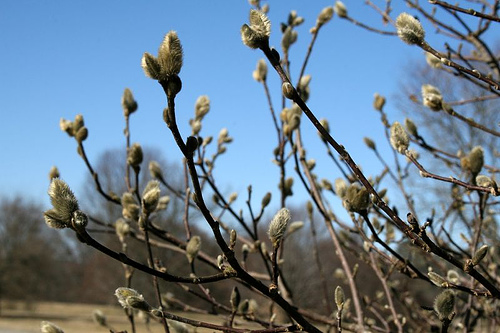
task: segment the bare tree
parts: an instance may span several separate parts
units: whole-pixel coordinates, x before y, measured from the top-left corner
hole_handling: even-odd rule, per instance
[[[422,23],[410,13],[401,13],[393,19],[390,0],[379,6],[371,1],[365,2],[387,27],[372,27],[350,16],[346,6],[340,1],[320,11],[311,32],[310,45],[296,76],[289,59],[290,47],[297,39],[297,27],[305,21],[293,10],[282,25],[281,51],[270,47],[271,23],[265,13],[268,8],[253,0],[249,23],[241,26],[241,37],[245,45],[262,53],[266,60],[259,61],[252,77],[263,86],[277,138],[274,161],[279,170],[279,210],[265,227],[267,235],[263,235],[262,229],[271,199],[270,193],[263,198],[254,198],[251,185],[245,193],[223,194],[213,171],[233,140],[226,128],[215,139],[211,136],[200,137],[200,129],[210,109],[210,99],[203,95],[196,101],[190,136],[181,133],[176,118],[176,98],[183,84],[179,75],[182,64],[182,46],[177,34],[172,31],[166,35],[156,56],[144,52],[142,65],[146,75],[159,83],[168,100],[162,116],[183,157],[184,181],[180,188],[174,187],[157,162],[148,164],[152,179],[143,188],[144,155],[140,144],[130,144],[129,119],[138,106],[131,92],[126,88],[122,101],[126,126],[125,134],[127,158],[123,165],[125,186],[111,191],[85,153],[84,144],[88,131],[80,114],[74,121],[61,120],[61,128],[77,141],[78,150],[92,177],[97,193],[120,211],[123,217],[115,222],[101,221],[84,212],[67,184],[55,177],[48,190],[54,207],[44,213],[46,222],[51,227],[72,229],[80,241],[123,264],[126,283],[114,292],[129,318],[131,330],[135,331],[133,309],[144,311],[154,318],[169,332],[169,326],[185,324],[228,332],[249,331],[235,326],[235,320],[245,320],[261,326],[256,332],[308,331],[405,332],[496,330],[499,324],[497,307],[500,297],[498,270],[497,195],[496,166],[484,162],[495,157],[496,123],[492,124],[494,105],[498,105],[500,70],[499,59],[483,36],[498,23],[499,1],[465,1],[475,10],[436,0],[422,6],[418,1],[406,0],[412,13],[426,20],[448,39],[467,43],[467,47],[452,47],[447,42],[443,51],[428,42]],[[386,98],[376,95],[374,105],[382,119],[381,136],[386,138],[395,151],[387,153],[380,152],[371,138],[364,141],[384,166],[377,175],[366,175],[348,151],[330,134],[328,120],[319,120],[308,104],[311,76],[305,75],[309,59],[324,25],[332,19],[334,14],[371,33],[386,35],[422,49],[439,74],[456,76],[464,85],[453,85],[449,91],[427,83],[420,88],[422,96],[411,99],[434,112],[436,123],[420,133],[414,122],[390,121],[384,107]],[[326,159],[342,176],[336,179],[323,178],[314,171],[317,159],[307,153],[301,128],[308,121],[318,130],[326,149]],[[311,200],[304,205],[310,240],[294,240],[289,200],[296,186],[304,187]],[[438,182],[452,189],[445,193],[451,200],[419,203],[415,190],[408,185],[409,174],[419,174],[430,189]],[[174,219],[183,230],[182,236],[174,234],[169,223],[161,224],[157,219],[165,204],[161,196],[167,189],[183,204]],[[226,322],[197,321],[174,314],[165,307],[173,303],[188,311],[207,313],[207,308],[224,315]],[[153,292],[144,296],[132,287],[132,273],[137,271],[149,274]],[[178,286],[187,294],[205,303],[205,308],[162,293],[167,286]],[[267,81],[268,74],[279,76],[282,93],[278,105],[272,102]],[[237,285],[231,293],[214,294],[207,284],[223,285],[226,280]],[[160,260],[165,250],[173,252],[181,265],[172,266]],[[116,232],[118,243],[106,244],[97,234],[104,231]],[[211,236],[206,238],[195,228],[194,219],[204,220]],[[139,241],[143,251],[128,251],[130,243]],[[458,109],[465,104],[475,105],[467,116]],[[450,140],[438,140],[445,128],[450,129]],[[237,196],[245,198],[245,209],[235,206]],[[346,213],[340,216],[336,199],[341,201]],[[414,148],[434,161],[430,165]],[[415,284],[427,295],[415,295]],[[462,15],[471,16],[475,23],[473,27]],[[338,285],[331,286],[333,270]],[[388,202],[391,197],[401,198],[395,204]],[[319,289],[308,299],[306,293]],[[366,287],[367,279],[375,290]],[[268,63],[275,74],[268,73]],[[90,221],[100,226],[96,231]]]

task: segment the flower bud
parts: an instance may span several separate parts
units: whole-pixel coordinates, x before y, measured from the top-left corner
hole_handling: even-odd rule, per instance
[[[56,166],[52,166],[49,172],[49,180],[51,180],[51,181],[56,178],[59,178],[60,176],[60,174],[58,168]]]
[[[423,102],[424,105],[433,111],[439,111],[444,108],[443,107],[443,98],[439,89],[429,84],[424,84],[421,89]]]
[[[328,133],[330,132],[330,128],[328,120],[323,118],[323,119],[320,120],[320,123],[323,127]],[[318,134],[322,141],[325,142],[327,142],[326,141],[322,134],[318,131]]]
[[[439,294],[436,298],[434,302],[434,309],[438,315],[440,320],[442,321],[451,319],[451,316],[453,312],[455,301],[455,295],[453,291],[449,290],[446,290]]]
[[[330,181],[326,179],[321,179],[320,183],[320,187],[327,191],[332,191],[333,189],[332,185]]]
[[[142,148],[139,143],[135,143],[128,149],[127,163],[134,168],[134,169],[139,167],[143,160],[143,155]]]
[[[64,333],[64,331],[60,328],[54,324],[48,321],[42,321],[40,327],[42,333]]]
[[[343,290],[341,286],[337,286],[335,290],[335,302],[339,311],[342,310],[345,302],[345,295]]]
[[[134,197],[132,193],[126,192],[122,195],[121,201],[122,209],[122,213],[123,217],[130,220],[137,221],[139,217],[139,212],[140,208],[138,204],[136,202]]]
[[[201,248],[201,238],[198,236],[193,236],[189,241],[186,246],[186,255],[188,259],[189,263],[192,263],[196,257],[198,253]]]
[[[77,114],[72,124],[73,128],[73,132],[76,134],[80,128],[82,128],[84,125],[84,119],[82,115],[81,114]]]
[[[438,274],[434,272],[428,272],[428,274],[427,274],[429,278],[436,286],[441,287],[448,287],[448,285],[449,285],[447,280]]]
[[[291,223],[289,228],[288,229],[288,233],[289,235],[296,231],[300,230],[304,225],[304,222],[302,221],[296,221]]]
[[[472,258],[472,265],[475,266],[479,264],[483,259],[486,255],[488,250],[488,245],[483,245],[482,247],[477,250]]]
[[[406,132],[399,122],[394,122],[390,129],[390,142],[392,146],[395,150],[401,154],[404,154],[407,149],[408,149],[409,143],[409,138]]]
[[[94,322],[101,326],[107,327],[106,317],[102,311],[97,309],[92,312],[92,317]]]
[[[371,149],[374,150],[376,150],[376,146],[374,141],[371,139],[367,137],[364,137],[363,140],[366,146]]]
[[[253,78],[258,82],[265,82],[267,77],[267,73],[268,69],[267,70],[267,65],[264,59],[260,59],[257,64],[257,66],[255,70],[253,72]]]
[[[73,130],[73,123],[70,121],[63,118],[61,118],[60,121],[59,126],[60,124],[60,129],[64,132],[66,132],[71,138],[75,134]]]
[[[405,125],[406,129],[410,135],[415,136],[419,135],[418,134],[417,126],[414,123],[411,119],[407,118],[405,120]]]
[[[453,283],[455,283],[455,284],[459,282],[459,274],[454,270],[448,270],[447,275],[447,280],[448,280]]]
[[[367,209],[370,203],[370,197],[368,191],[364,187],[360,189],[356,184],[349,185],[349,187],[344,198],[343,204],[346,209],[352,212],[361,212]]]
[[[332,19],[334,11],[334,9],[332,6],[328,6],[323,9],[318,16],[316,23],[316,26],[320,27],[321,26],[328,22]]]
[[[288,26],[285,30],[285,31],[282,37],[281,44],[284,51],[284,52],[288,52],[290,46],[296,42],[298,37],[298,32],[295,30],[293,30],[292,26]]]
[[[142,194],[142,203],[143,209],[146,214],[150,214],[155,211],[159,201],[160,195],[160,191],[159,182],[156,180],[150,180],[147,184]]]
[[[417,44],[423,44],[425,36],[425,32],[422,26],[419,21],[408,13],[401,13],[396,20],[396,26],[398,35],[402,41],[410,45]]]
[[[477,175],[475,181],[476,179],[476,183],[478,186],[487,187],[492,189],[492,193],[495,194],[497,191],[497,186],[496,182],[489,177],[484,175]]]
[[[158,61],[160,65],[161,69],[161,80],[166,80],[169,76],[174,75],[178,75],[181,69],[183,62],[183,53],[181,44],[176,32],[174,31],[169,31],[165,36],[163,42],[162,42],[158,51]]]
[[[287,208],[281,208],[276,214],[271,221],[268,232],[269,236],[274,248],[278,248],[282,238],[286,230],[289,221],[291,217],[290,212]]]
[[[340,198],[344,198],[347,192],[347,185],[344,179],[340,178],[337,178],[335,181],[335,192]]]
[[[241,28],[240,32],[243,43],[249,47],[254,49],[268,46],[269,44],[270,29],[271,25],[269,20],[265,14],[257,10],[250,10],[250,25],[244,24]]]
[[[123,218],[119,218],[115,223],[115,231],[120,241],[122,242],[126,239],[124,238],[130,234],[130,226]]]
[[[294,93],[294,89],[292,85],[288,82],[283,82],[282,87],[282,92],[285,97],[289,99],[293,99]]]
[[[144,71],[146,76],[152,79],[156,80],[160,80],[162,76],[161,75],[161,68],[158,59],[149,53],[145,52],[141,60],[141,65]]]
[[[75,136],[76,141],[80,144],[88,137],[88,129],[84,126],[80,128],[79,129],[76,133]]]
[[[138,106],[137,102],[136,102],[130,89],[126,88],[123,93],[121,101],[122,107],[124,111],[124,116],[127,117],[131,114],[137,110]]]
[[[61,228],[70,227],[76,211],[79,211],[79,206],[75,196],[67,184],[62,180],[58,178],[54,178],[50,184],[48,192],[53,208],[43,213],[46,222],[50,227],[57,228]]]
[[[230,204],[237,200],[238,194],[236,192],[232,192],[234,193],[231,193],[229,197],[228,202]]]
[[[239,291],[237,287],[234,287],[231,294],[230,302],[232,307],[232,311],[235,312],[237,311],[241,300],[241,297]]]
[[[207,113],[209,112],[210,108],[210,100],[208,96],[204,95],[201,96],[197,98],[195,105],[195,119],[198,120],[202,120]]]
[[[233,250],[236,244],[237,238],[237,233],[233,228],[230,232],[230,241],[229,248]]]
[[[150,161],[149,166],[149,171],[152,178],[160,180],[162,182],[164,182],[163,174],[160,166],[158,162],[154,161]]]
[[[271,200],[272,194],[269,192],[267,192],[263,198],[261,204],[262,209],[268,206]]]
[[[425,55],[427,64],[431,67],[434,68],[440,68],[442,67],[442,63],[440,58],[438,58],[431,53],[426,52]]]
[[[120,304],[123,308],[136,309],[145,311],[149,311],[153,308],[145,301],[144,297],[135,290],[130,288],[121,287],[115,290],[115,294]]]
[[[385,97],[382,96],[377,93],[375,93],[374,96],[374,100],[373,105],[374,109],[378,111],[382,111],[382,110],[384,106],[386,101]]]
[[[336,1],[334,6],[334,10],[337,15],[341,18],[346,18],[347,16],[347,9],[343,2],[340,1]]]
[[[469,166],[471,173],[475,175],[478,174],[481,170],[484,164],[484,152],[482,147],[480,146],[475,146],[471,151],[468,156],[469,162]]]
[[[166,195],[160,197],[158,203],[156,210],[157,211],[161,211],[166,209],[167,208],[170,201],[170,196]]]

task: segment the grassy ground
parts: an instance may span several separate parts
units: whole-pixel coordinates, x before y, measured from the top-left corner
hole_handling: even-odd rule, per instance
[[[122,309],[117,306],[107,306],[83,304],[71,304],[65,303],[43,302],[31,303],[2,301],[0,309],[0,333],[29,333],[40,332],[40,323],[44,320],[52,322],[60,327],[67,333],[87,333],[91,332],[100,333],[109,333],[109,329],[98,326],[92,319],[92,313],[95,309],[99,309],[106,315],[109,326],[116,330],[127,330],[131,332],[130,327]],[[162,326],[154,321],[150,323],[149,328],[145,324],[143,320],[137,319],[137,333],[145,332],[150,333],[164,332]],[[192,319],[207,321],[218,324],[222,322],[225,318],[205,315],[182,313],[174,313]],[[213,330],[206,330],[198,329],[197,332],[210,332]],[[251,325],[245,327],[256,327]]]

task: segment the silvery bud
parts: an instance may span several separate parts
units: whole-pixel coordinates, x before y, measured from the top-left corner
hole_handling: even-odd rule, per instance
[[[192,263],[198,254],[198,253],[201,248],[201,238],[198,236],[193,236],[189,241],[186,246],[186,255],[188,259],[189,263]]]
[[[321,26],[328,22],[332,19],[334,13],[334,9],[332,6],[328,6],[323,9],[318,16],[316,23],[316,26],[320,27]]]
[[[117,235],[121,242],[122,242],[126,239],[124,238],[130,234],[130,226],[123,218],[119,218],[115,223],[115,231]]]
[[[444,108],[443,107],[443,98],[439,89],[429,84],[424,84],[421,89],[423,102],[424,105],[433,111],[439,111]]]
[[[479,186],[486,187],[490,188],[492,190],[492,194],[495,194],[497,191],[497,184],[494,180],[487,176],[483,175],[477,175],[475,181],[476,179],[476,184]]]
[[[347,13],[347,9],[343,2],[339,1],[336,1],[334,6],[334,10],[337,15],[341,18],[346,18],[348,14]]]
[[[294,93],[294,89],[292,85],[288,82],[283,82],[282,87],[282,92],[285,97],[289,99],[293,99]]]
[[[181,69],[183,62],[183,53],[181,44],[176,32],[174,31],[169,31],[165,36],[163,42],[162,42],[158,51],[158,61],[161,67],[162,79],[166,79],[173,75],[178,75]]]
[[[267,73],[268,69],[267,70],[267,65],[264,59],[260,59],[257,64],[257,66],[255,70],[253,71],[252,75],[254,79],[258,82],[265,82],[267,77]]]
[[[489,247],[487,246],[489,245],[483,245],[482,247],[477,250],[472,258],[472,265],[475,266],[477,265],[483,260],[487,253]]]
[[[49,180],[51,180],[51,181],[56,178],[59,178],[60,176],[60,174],[58,168],[56,166],[52,166],[49,172]]]
[[[201,96],[197,98],[195,105],[195,118],[196,120],[200,120],[209,112],[210,108],[210,100],[208,96],[204,95]]]
[[[335,302],[337,306],[338,310],[342,310],[345,302],[345,295],[343,290],[342,287],[338,286],[337,286],[335,290]]]
[[[75,196],[67,184],[62,180],[58,178],[54,178],[49,187],[48,194],[50,198],[53,209],[44,212],[44,217],[47,224],[48,225],[53,228],[61,228],[70,227],[74,217],[75,212],[79,211],[79,206]]]
[[[141,65],[143,69],[146,76],[150,78],[155,80],[159,80],[162,78],[161,69],[158,59],[149,53],[145,52],[141,60]]]
[[[438,315],[440,320],[442,321],[446,320],[450,320],[453,312],[455,301],[455,295],[453,291],[449,290],[445,290],[440,294],[436,297],[434,304],[434,309]]]
[[[434,68],[440,68],[442,67],[442,63],[440,58],[438,58],[431,53],[426,53],[425,55],[427,64],[431,67]]]
[[[423,44],[425,36],[425,32],[420,22],[414,17],[407,13],[401,13],[396,20],[396,26],[398,35],[402,41],[406,43],[411,45],[416,44]]]
[[[371,139],[367,137],[364,137],[363,140],[366,146],[371,149],[374,150],[376,150],[376,146],[374,141]]]
[[[60,124],[60,129],[64,132],[66,132],[70,137],[74,136],[73,123],[70,121],[63,118],[61,118],[60,121],[59,126]]]
[[[474,174],[478,174],[481,170],[484,164],[484,152],[482,147],[480,146],[475,146],[471,151],[468,156],[469,162],[470,171]]]
[[[304,222],[300,221],[296,221],[291,223],[289,228],[288,229],[288,233],[289,235],[296,231],[300,230],[304,225]]]
[[[292,26],[288,26],[283,34],[281,44],[284,51],[287,52],[292,44],[294,44],[297,40],[298,36],[298,32],[295,30],[293,30]]]
[[[229,248],[233,250],[236,244],[237,238],[237,233],[233,228],[230,232],[230,237]]]
[[[370,199],[369,192],[364,187],[360,188],[356,184],[352,184],[348,188],[343,201],[343,204],[346,209],[352,212],[361,212],[365,210],[369,207],[370,203]]]
[[[267,192],[263,198],[261,203],[261,207],[264,208],[268,206],[271,200],[272,194],[269,192]]]
[[[159,182],[156,180],[150,180],[147,184],[142,194],[142,199],[143,203],[142,203],[144,211],[147,214],[153,213],[158,204],[160,196],[160,191]]]
[[[231,295],[230,302],[232,307],[232,311],[235,312],[237,311],[241,300],[241,297],[239,291],[237,287],[234,287],[232,292]]]
[[[158,162],[156,161],[150,161],[149,166],[149,171],[152,178],[160,180],[162,182],[164,182],[163,174],[160,166]]]
[[[323,127],[328,133],[330,132],[330,128],[328,120],[323,118],[323,119],[320,120],[320,123]],[[326,141],[322,134],[318,131],[318,134],[322,141],[325,142],[327,142]]]
[[[386,101],[385,97],[382,96],[377,93],[375,93],[374,96],[374,100],[373,105],[374,109],[378,111],[382,111],[382,110],[384,106]]]
[[[413,136],[417,136],[418,135],[418,131],[417,127],[413,121],[411,119],[407,118],[405,120],[405,126],[409,134]]]
[[[433,282],[436,286],[443,287],[448,287],[448,282],[445,278],[440,275],[436,273],[431,271],[432,272],[428,272],[428,276],[432,283]]]
[[[121,101],[122,107],[124,111],[124,116],[127,117],[131,114],[137,110],[138,106],[137,102],[136,102],[130,89],[126,88],[123,93]]]
[[[344,179],[341,178],[337,178],[335,181],[335,192],[340,198],[344,198],[347,192],[347,185]]]
[[[332,191],[333,189],[333,187],[330,181],[326,179],[321,179],[320,183],[320,187],[327,191]]]
[[[291,217],[290,212],[287,208],[281,208],[276,214],[271,221],[268,232],[269,236],[274,248],[278,248],[286,230],[288,223]]]
[[[390,129],[390,142],[392,146],[395,150],[401,154],[404,154],[408,148],[409,144],[409,138],[406,132],[399,122],[395,121],[397,122],[394,122]]]
[[[459,282],[459,274],[454,270],[448,270],[447,275],[447,280],[448,280],[455,284]]]
[[[72,124],[74,133],[76,134],[80,128],[82,128],[84,125],[84,120],[83,115],[79,114],[77,114]]]
[[[60,328],[54,324],[48,321],[42,321],[40,327],[42,333],[64,333],[64,331]]]
[[[250,10],[250,25],[244,24],[241,28],[240,32],[243,43],[249,47],[254,49],[264,47],[268,47],[269,43],[270,30],[271,26],[270,22],[265,14],[257,10]]]
[[[102,311],[97,309],[92,312],[92,317],[94,322],[100,325],[105,327],[107,326],[107,322],[106,317]]]
[[[124,308],[134,309],[146,311],[149,311],[153,308],[145,301],[144,297],[135,290],[130,288],[121,287],[116,289],[115,294],[121,306]]]
[[[143,153],[142,148],[139,143],[134,143],[129,149],[127,157],[127,163],[134,168],[134,169],[139,167],[143,160]]]
[[[170,201],[170,196],[166,195],[167,196],[161,196],[158,202],[158,204],[157,206],[156,211],[161,211],[166,209],[167,208]]]
[[[75,138],[77,142],[81,144],[88,136],[88,129],[84,126],[80,128],[79,128],[75,135]]]

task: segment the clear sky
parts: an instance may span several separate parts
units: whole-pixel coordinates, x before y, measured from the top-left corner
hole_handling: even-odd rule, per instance
[[[0,174],[0,194],[12,196],[18,193],[47,203],[48,172],[52,165],[57,165],[62,176],[78,194],[84,182],[86,170],[83,162],[76,153],[76,142],[59,129],[59,118],[73,119],[76,114],[82,113],[90,133],[85,145],[92,162],[106,149],[124,147],[124,123],[120,101],[124,88],[129,86],[139,104],[139,110],[131,117],[131,141],[159,148],[170,162],[181,157],[162,119],[165,98],[160,86],[145,76],[140,65],[141,56],[145,51],[155,54],[164,34],[171,30],[177,30],[184,49],[184,64],[180,76],[183,81],[183,89],[176,99],[178,120],[184,137],[190,134],[188,120],[193,117],[196,97],[207,94],[211,100],[211,111],[205,118],[201,136],[216,135],[222,127],[227,127],[234,140],[225,156],[218,161],[217,174],[224,189],[242,192],[252,183],[258,198],[268,190],[277,191],[278,169],[270,162],[276,139],[262,86],[252,79],[252,72],[262,54],[243,45],[239,33],[241,25],[247,22],[250,6],[246,0],[176,1],[77,0],[71,1],[5,0],[0,2]],[[405,66],[412,61],[424,61],[422,51],[404,44],[396,37],[384,37],[359,28],[335,16],[322,30],[306,73],[312,74],[310,106],[319,118],[329,119],[334,137],[348,148],[355,160],[367,170],[378,171],[380,167],[363,143],[363,136],[371,136],[384,147],[378,114],[372,110],[373,93],[378,92],[389,97],[395,93]],[[269,1],[272,26],[271,43],[279,48],[281,37],[278,24],[286,19],[290,10],[295,9],[306,22],[298,28],[299,40],[292,48],[292,75],[296,77],[310,39],[309,31],[323,7],[333,5],[334,1],[296,1]],[[311,125],[304,121],[304,141],[309,145],[308,156],[317,158],[319,177],[334,180],[340,174],[325,157],[324,149]],[[345,0],[350,15],[361,21],[384,28],[375,12],[358,0]],[[278,108],[280,86],[273,71],[269,75],[274,104]],[[388,109],[394,121],[403,119],[389,99]],[[406,8],[394,0],[394,18]]]

